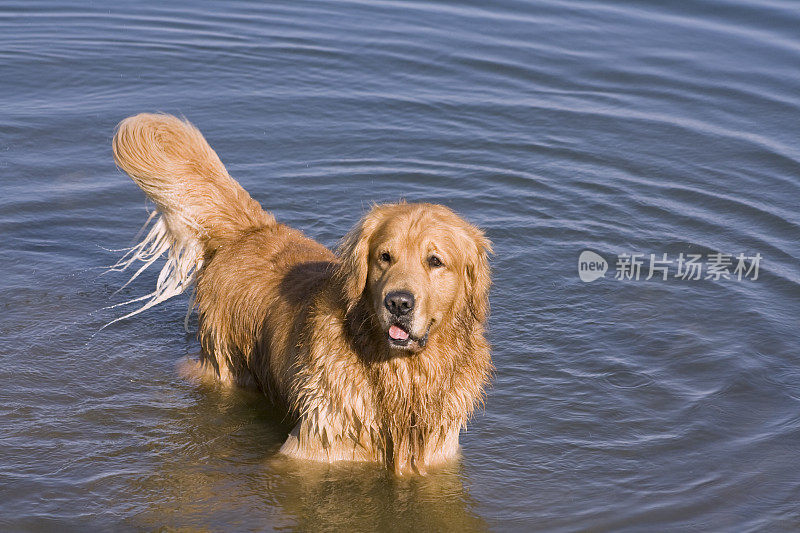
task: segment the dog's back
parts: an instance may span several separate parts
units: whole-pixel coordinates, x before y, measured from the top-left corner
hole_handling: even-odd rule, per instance
[[[190,271],[196,279],[184,279],[180,285],[185,290],[193,280],[197,283],[196,297],[205,365],[210,365],[222,381],[243,385],[256,384],[284,402],[286,391],[279,385],[289,380],[274,378],[290,373],[293,338],[315,290],[329,274],[335,258],[329,250],[295,230],[277,223],[227,172],[217,155],[194,126],[173,116],[158,114],[140,114],[121,121],[113,143],[115,160],[156,205],[164,230],[159,237],[168,240],[170,259],[158,283],[169,286],[170,278]]]

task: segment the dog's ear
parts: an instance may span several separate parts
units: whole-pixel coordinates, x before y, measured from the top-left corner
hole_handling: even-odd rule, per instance
[[[489,291],[491,284],[491,272],[488,260],[488,255],[493,253],[491,241],[487,238],[481,230],[474,226],[470,225],[468,229],[473,246],[466,247],[468,251],[465,263],[465,278],[467,282],[467,299],[470,312],[478,322],[484,322],[489,315]]]
[[[364,216],[348,234],[344,237],[337,250],[341,262],[335,275],[342,289],[349,312],[358,301],[366,286],[368,272],[369,246],[371,237],[377,226],[379,218],[377,208],[374,209]]]

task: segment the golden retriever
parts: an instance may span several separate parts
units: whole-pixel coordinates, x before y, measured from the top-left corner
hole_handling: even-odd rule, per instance
[[[140,259],[148,266],[163,252],[168,252],[167,262],[145,308],[183,291],[194,281],[203,364],[224,382],[256,386],[285,407],[297,423],[280,452],[293,457],[324,461],[375,461],[398,473],[425,471],[457,456],[459,433],[481,399],[492,369],[490,348],[483,334],[488,311],[490,242],[482,232],[446,207],[422,202],[375,205],[344,238],[336,254],[299,231],[278,223],[229,174],[200,132],[188,122],[164,114],[141,114],[122,120],[113,139],[114,159],[156,205],[159,218],[146,238],[117,264],[123,268]]]

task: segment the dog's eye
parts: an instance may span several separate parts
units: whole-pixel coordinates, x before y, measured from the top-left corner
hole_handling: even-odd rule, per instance
[[[434,255],[433,255],[428,258],[428,263],[430,267],[435,268],[443,266],[443,263],[440,258]]]
[[[391,255],[387,252],[382,252],[380,256],[380,261],[386,263],[392,262],[391,261]]]

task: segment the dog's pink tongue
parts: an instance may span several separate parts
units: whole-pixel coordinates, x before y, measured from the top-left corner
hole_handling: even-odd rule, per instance
[[[392,325],[389,330],[389,334],[392,339],[399,340],[405,340],[409,338],[409,333],[404,330],[396,325]]]

